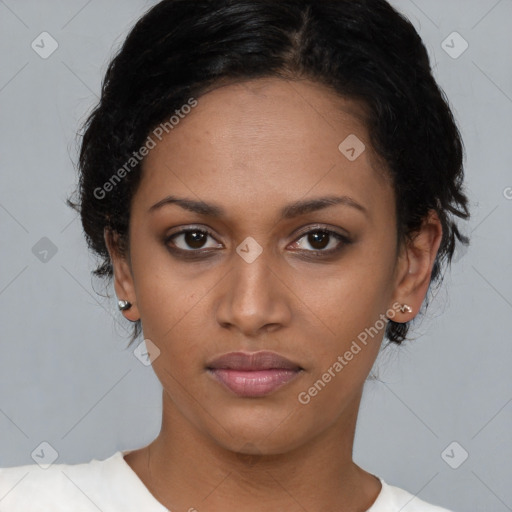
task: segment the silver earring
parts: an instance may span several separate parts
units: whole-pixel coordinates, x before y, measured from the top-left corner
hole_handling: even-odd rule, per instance
[[[132,305],[129,301],[123,300],[119,300],[118,303],[118,307],[120,311],[124,311],[129,309],[133,306]]]
[[[412,312],[412,308],[408,305],[407,304],[403,304],[400,309],[400,312],[403,313],[410,313]]]

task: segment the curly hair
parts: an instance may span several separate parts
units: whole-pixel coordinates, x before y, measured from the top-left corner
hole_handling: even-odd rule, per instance
[[[88,246],[101,259],[93,274],[111,281],[114,269],[104,240],[104,229],[116,234],[120,254],[127,254],[130,204],[141,178],[140,161],[107,194],[98,192],[141,146],[149,133],[192,97],[199,97],[218,83],[232,83],[265,77],[278,77],[290,80],[308,79],[329,87],[342,97],[362,101],[368,111],[367,126],[372,147],[385,164],[395,192],[398,241],[408,241],[416,234],[430,210],[435,210],[441,222],[443,234],[432,272],[429,290],[423,306],[427,307],[434,283],[441,284],[444,268],[451,262],[457,243],[468,244],[470,240],[460,232],[454,218],[469,219],[468,200],[463,189],[464,145],[446,96],[433,77],[427,50],[412,24],[384,0],[203,0],[163,0],[149,10],[135,25],[108,67],[103,81],[100,101],[84,123],[79,158],[78,200],[67,201],[80,215]],[[389,341],[399,344],[406,338],[410,324],[389,320],[385,334]],[[139,320],[134,326],[131,344],[142,331]]]

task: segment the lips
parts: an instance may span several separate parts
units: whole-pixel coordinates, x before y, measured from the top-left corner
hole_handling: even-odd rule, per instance
[[[270,394],[294,379],[303,369],[297,364],[274,352],[263,351],[254,353],[234,352],[220,356],[207,364],[209,374],[238,396],[243,397],[260,397]]]

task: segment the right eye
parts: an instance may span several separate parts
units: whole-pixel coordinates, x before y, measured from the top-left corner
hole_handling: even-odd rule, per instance
[[[176,249],[180,251],[191,252],[200,252],[200,249],[208,249],[219,248],[220,244],[205,246],[205,245],[209,237],[213,239],[213,235],[210,232],[203,229],[186,229],[167,237],[166,242],[167,245],[172,244],[172,249]]]

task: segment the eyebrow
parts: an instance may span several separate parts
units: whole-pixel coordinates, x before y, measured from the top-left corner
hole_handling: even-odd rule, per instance
[[[327,196],[318,198],[305,200],[300,200],[287,205],[281,209],[280,214],[281,218],[288,219],[339,204],[357,209],[366,215],[368,215],[367,209],[353,199],[347,196]],[[151,213],[167,205],[175,204],[186,210],[202,215],[214,217],[226,217],[224,209],[220,206],[200,201],[183,198],[179,198],[171,195],[164,198],[149,208],[148,213]]]

